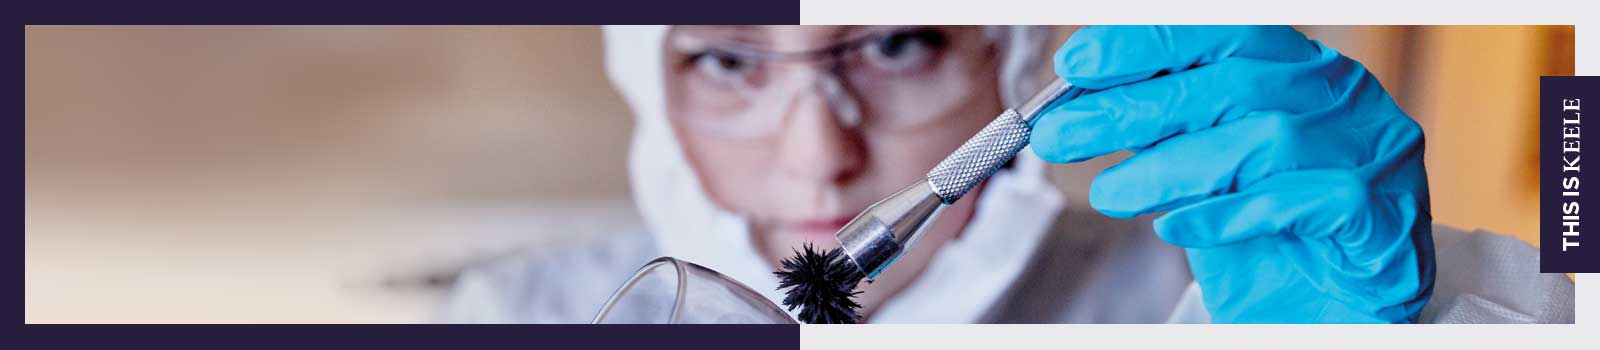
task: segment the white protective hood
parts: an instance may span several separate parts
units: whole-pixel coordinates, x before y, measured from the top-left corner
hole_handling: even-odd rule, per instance
[[[666,114],[663,53],[667,26],[611,26],[604,28],[607,75],[632,108],[636,121],[628,162],[633,196],[648,230],[654,235],[662,254],[688,260],[723,273],[762,293],[776,303],[782,298],[770,265],[757,253],[744,219],[716,206],[702,190],[673,133]],[[1061,194],[1046,180],[1044,162],[1027,149],[1019,153],[1014,167],[996,174],[977,198],[976,212],[959,238],[944,246],[920,277],[873,315],[872,322],[974,323],[1022,271],[1051,222],[1065,204]],[[1007,105],[1015,103],[1038,86],[1035,73],[1047,62],[1047,28],[993,27],[988,32],[1002,52],[1001,84]]]

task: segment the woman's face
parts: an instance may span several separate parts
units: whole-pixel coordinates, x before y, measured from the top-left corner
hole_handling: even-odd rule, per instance
[[[863,209],[886,196],[924,178],[926,172],[1002,110],[997,85],[997,54],[979,27],[742,26],[738,27],[676,27],[665,42],[669,118],[702,187],[718,206],[748,219],[759,251],[774,265],[806,242],[827,250],[839,245],[832,235]],[[872,284],[864,284],[860,299],[869,315],[886,298],[912,282],[938,248],[959,233],[973,211],[971,199],[947,209],[920,239],[918,249],[909,252]]]

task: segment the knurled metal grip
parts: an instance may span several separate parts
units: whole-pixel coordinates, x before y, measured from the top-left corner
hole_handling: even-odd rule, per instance
[[[928,173],[927,178],[935,193],[947,204],[953,203],[994,173],[1026,146],[1031,128],[1015,109],[1008,109],[936,166]]]

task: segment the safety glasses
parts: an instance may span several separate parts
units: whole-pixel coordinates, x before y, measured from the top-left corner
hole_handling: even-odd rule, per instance
[[[905,27],[865,30],[811,50],[783,52],[765,48],[772,45],[751,39],[751,33],[765,28],[675,28],[667,35],[668,93],[673,112],[671,117],[698,134],[729,139],[763,139],[778,133],[799,100],[819,97],[843,126],[871,132],[914,129],[937,122],[948,109],[955,107],[980,79],[995,80],[994,49],[978,27]]]

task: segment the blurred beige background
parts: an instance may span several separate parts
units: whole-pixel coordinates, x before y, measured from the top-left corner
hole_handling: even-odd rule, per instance
[[[426,322],[454,271],[464,265],[598,232],[637,229],[628,201],[625,159],[631,123],[626,107],[604,79],[598,27],[274,27],[130,27],[26,27],[26,322]],[[1300,27],[1308,34],[1366,63],[1405,108],[1426,127],[1435,221],[1467,228],[1483,228],[1534,240],[1537,224],[1535,103],[1537,76],[1572,74],[1572,27],[1382,27]],[[1060,180],[1086,190],[1087,179],[1112,159],[1056,168]]]
[[[26,321],[33,322],[423,322],[436,291],[415,285],[429,273],[446,273],[454,266],[605,225],[624,225],[631,218],[622,212],[608,222],[573,222],[564,211],[606,213],[592,207],[627,207],[625,156],[632,120],[602,74],[598,29],[590,27],[28,27],[26,31]]]

